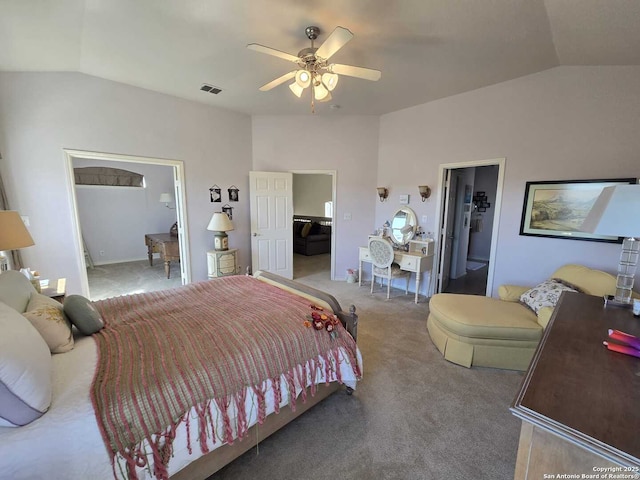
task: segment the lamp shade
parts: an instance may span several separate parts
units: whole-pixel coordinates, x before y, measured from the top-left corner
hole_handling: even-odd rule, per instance
[[[34,245],[35,244],[22,219],[17,211],[0,211],[0,251],[18,249]]]
[[[316,100],[321,101],[325,99],[329,94],[329,92],[320,81],[318,84],[314,85],[314,96]]]
[[[580,230],[600,235],[624,237],[640,237],[640,185],[617,185],[604,188],[583,222]]]
[[[233,224],[228,217],[226,213],[219,212],[215,212],[212,217],[207,227],[207,230],[223,232],[235,230]]]
[[[171,194],[167,193],[161,193],[159,200],[159,202],[164,203],[170,203],[172,200]]]
[[[326,72],[322,74],[322,81],[326,87],[330,92],[334,90],[338,82],[339,78],[337,74],[328,72]]]
[[[295,77],[295,81],[297,85],[298,85],[303,89],[309,86],[311,81],[311,77],[310,73],[305,70],[298,70],[296,73]]]
[[[298,97],[300,98],[304,90],[304,88],[299,86],[295,81],[294,83],[290,84],[289,87],[294,94]]]

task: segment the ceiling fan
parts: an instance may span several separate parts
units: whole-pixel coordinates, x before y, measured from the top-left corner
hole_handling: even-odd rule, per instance
[[[320,30],[318,26],[310,26],[305,29],[305,33],[311,42],[311,47],[302,49],[297,56],[255,43],[247,44],[248,49],[278,57],[296,64],[299,68],[291,71],[260,87],[260,91],[267,91],[295,77],[295,81],[288,86],[297,97],[301,97],[306,87],[311,87],[312,91],[311,100],[313,113],[314,109],[314,100],[323,102],[331,100],[331,93],[337,85],[340,74],[372,81],[380,80],[381,71],[366,68],[341,64],[329,63],[329,58],[353,38],[352,32],[338,25],[320,47],[315,48],[314,42],[318,37]]]

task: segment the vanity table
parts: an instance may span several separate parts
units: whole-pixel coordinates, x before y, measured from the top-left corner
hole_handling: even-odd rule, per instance
[[[402,270],[416,273],[415,288],[415,296],[414,300],[417,305],[418,302],[419,290],[422,273],[429,272],[429,280],[431,280],[431,270],[433,265],[434,243],[433,239],[425,241],[409,241],[409,251],[396,250],[394,253],[394,262],[398,264]],[[371,260],[368,247],[359,247],[359,285],[361,285],[362,273],[362,263],[365,262],[371,263]]]
[[[430,282],[435,248],[435,243],[433,239],[419,240],[413,240],[417,227],[417,217],[411,208],[402,207],[395,213],[391,223],[389,240],[391,240],[396,248],[394,252],[394,262],[398,264],[402,270],[416,273],[415,288],[415,303],[418,304],[419,291],[422,274],[428,272]],[[372,263],[368,246],[359,247],[359,287],[362,283],[362,262]]]

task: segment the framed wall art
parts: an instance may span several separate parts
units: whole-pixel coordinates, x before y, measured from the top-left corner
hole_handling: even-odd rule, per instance
[[[229,220],[233,220],[233,207],[227,204],[225,204],[222,208],[222,212],[227,214],[227,215],[229,218]]]
[[[239,200],[239,189],[234,185],[232,185],[232,186],[228,188],[228,194],[230,203],[231,202],[238,202]]]
[[[213,186],[209,188],[210,196],[210,202],[221,202],[221,188],[216,185],[213,185]]]
[[[520,235],[536,236],[616,243],[621,243],[622,238],[587,233],[579,230],[583,222],[599,195],[605,187],[623,184],[634,184],[638,181],[634,178],[624,178],[620,179],[582,180],[568,180],[530,182],[526,183],[520,230]]]

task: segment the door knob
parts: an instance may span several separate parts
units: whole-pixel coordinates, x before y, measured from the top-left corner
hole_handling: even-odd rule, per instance
[[[255,237],[260,235],[261,234],[255,233],[251,234]]]

